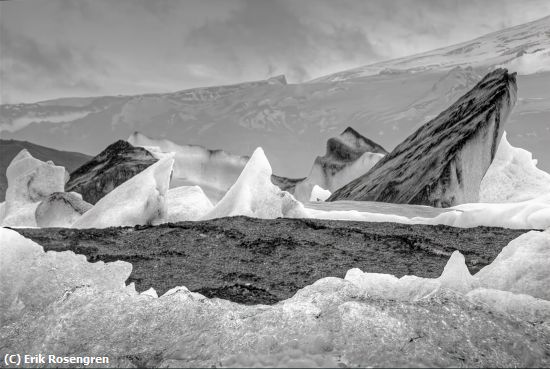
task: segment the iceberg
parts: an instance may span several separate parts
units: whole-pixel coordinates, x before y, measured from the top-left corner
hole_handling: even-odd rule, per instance
[[[35,213],[36,222],[38,227],[64,227],[69,228],[74,223],[87,211],[92,208],[92,205],[84,201],[79,193],[73,192],[55,192],[38,204]]]
[[[120,185],[101,199],[79,219],[73,224],[71,228],[102,228],[118,226],[132,226],[140,224],[151,224],[166,216],[166,194],[168,190],[174,159],[170,157],[162,159]]]
[[[166,196],[167,214],[162,220],[162,222],[169,222],[190,221],[197,220],[208,213],[214,207],[208,198],[199,186],[182,186],[167,190]]]
[[[210,219],[231,216],[241,215],[259,218],[296,217],[307,217],[307,214],[302,204],[293,197],[290,193],[281,190],[275,185],[271,181],[272,170],[268,160],[261,148],[257,148],[236,181],[227,192],[224,196],[209,213],[204,216],[203,219]]]
[[[52,161],[44,162],[34,158],[26,149],[22,149],[12,160],[6,171],[6,175],[8,182],[8,187],[6,193],[6,199],[3,212],[2,226],[27,227],[36,227],[35,211],[40,201],[46,198],[51,194],[55,192],[63,192],[65,183],[68,179],[68,175],[64,167],[54,165]]]
[[[298,201],[309,201],[312,190],[316,185],[331,192],[335,191],[342,187],[348,183],[366,173],[379,161],[388,153],[383,147],[371,140],[363,136],[351,127],[348,127],[338,136],[330,138],[327,142],[325,155],[316,157],[308,177],[296,184],[293,194]]]
[[[538,298],[550,301],[550,229],[543,232],[531,231],[522,235],[509,243],[501,252],[492,263],[486,266],[478,272],[475,276],[479,281],[482,287],[522,294],[526,294]]]
[[[532,158],[532,154],[528,151],[523,149],[514,147],[507,141],[506,132],[504,132],[494,159],[481,182],[480,189],[480,202],[493,203],[519,202],[533,199],[545,195],[550,194],[550,175],[536,167],[537,161]]]
[[[329,196],[330,198],[331,192],[328,190],[324,189],[317,185],[314,185],[313,189],[312,189],[309,201],[325,201]]]

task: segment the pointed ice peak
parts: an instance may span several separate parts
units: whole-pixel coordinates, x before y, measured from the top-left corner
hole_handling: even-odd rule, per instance
[[[256,148],[242,172],[241,176],[246,173],[251,172],[255,172],[259,174],[271,176],[272,174],[272,169],[270,164],[262,148]]]
[[[262,148],[258,147],[254,152],[234,184],[231,187],[210,213],[209,213],[202,219],[210,219],[222,217],[242,215],[259,218],[272,219],[279,217],[307,217],[302,204],[297,201],[290,193],[281,190],[271,182],[272,168]]]
[[[475,278],[470,273],[466,265],[464,256],[456,249],[452,254],[444,268],[443,272],[438,279],[442,287],[454,290],[462,293],[466,293],[478,287],[479,284]]]
[[[27,149],[23,149],[12,159],[11,163],[15,163],[15,162],[25,158],[33,158],[33,157]]]

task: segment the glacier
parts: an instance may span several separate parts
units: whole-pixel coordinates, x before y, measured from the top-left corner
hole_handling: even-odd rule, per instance
[[[168,190],[174,160],[171,156],[162,159],[120,185],[103,197],[97,203],[72,225],[72,228],[103,228],[115,226],[130,226],[142,224],[151,224],[166,215],[166,194]]]
[[[431,279],[409,276],[398,279],[389,275],[364,273],[351,269],[344,278],[326,277],[300,290],[292,297],[273,305],[243,305],[219,299],[209,299],[184,287],[176,287],[157,298],[154,290],[139,294],[132,285],[124,284],[131,271],[131,264],[122,261],[88,263],[83,256],[69,252],[44,252],[41,246],[10,229],[2,228],[0,232],[0,293],[5,297],[0,300],[0,355],[15,352],[45,352],[60,355],[108,355],[112,367],[147,366],[175,367],[190,366],[215,366],[229,367],[282,365],[347,366],[471,366],[533,367],[550,365],[547,348],[550,343],[550,302],[540,297],[547,296],[547,285],[539,278],[547,271],[547,265],[534,263],[529,269],[521,268],[522,283],[515,285],[513,292],[493,281],[492,272],[499,275],[505,280],[514,279],[517,271],[499,267],[491,272],[470,276],[458,251],[452,255],[440,278]],[[500,254],[524,255],[526,259],[550,259],[550,231],[532,231],[511,242]]]
[[[242,215],[259,218],[297,217],[307,217],[305,210],[302,204],[293,197],[290,193],[281,190],[271,182],[272,170],[268,160],[264,152],[261,148],[257,148],[252,155],[238,178],[224,196],[209,213],[205,215],[202,219],[210,219],[231,216]]]

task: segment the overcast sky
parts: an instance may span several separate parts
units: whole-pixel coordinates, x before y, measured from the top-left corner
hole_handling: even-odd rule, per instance
[[[174,91],[194,87],[224,84],[265,78],[284,73],[290,83],[306,81],[327,74],[378,61],[412,54],[468,40],[487,33],[540,18],[550,14],[550,0],[245,0],[15,0],[0,3],[0,98],[2,103],[31,102],[65,96],[89,96]]]

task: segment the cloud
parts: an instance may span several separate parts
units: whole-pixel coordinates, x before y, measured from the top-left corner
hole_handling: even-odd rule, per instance
[[[270,1],[244,0],[240,8],[233,11],[228,19],[206,22],[190,31],[182,45],[186,56],[185,60],[192,63],[204,63],[229,75],[236,74],[243,77],[253,75],[258,76],[267,69],[269,73],[285,73],[292,82],[302,82],[326,66],[336,63],[354,63],[378,58],[361,28],[342,25],[326,27],[303,20],[291,1]]]
[[[93,93],[99,91],[98,78],[107,75],[108,63],[100,60],[89,51],[79,50],[58,44],[53,47],[44,46],[35,40],[23,35],[14,33],[0,25],[2,57],[0,65],[0,79],[3,85],[0,98],[2,102],[10,101],[16,98],[16,93],[13,97],[11,92],[20,91],[29,91],[28,95],[32,95],[32,91],[39,90],[46,90],[79,93]]]
[[[550,13],[550,0],[217,0],[49,0],[0,2],[2,17],[0,43],[1,101],[33,101],[62,96],[120,94],[136,94],[150,92],[164,92],[202,86],[224,84],[264,78],[284,73],[290,82],[301,82],[339,71],[384,60],[413,54],[465,41],[492,31],[534,20]]]

